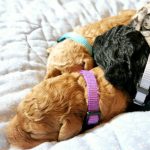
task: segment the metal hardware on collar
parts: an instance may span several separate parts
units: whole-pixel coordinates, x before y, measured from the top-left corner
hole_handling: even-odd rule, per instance
[[[95,115],[100,115],[100,111],[91,111],[93,112],[89,111],[87,113],[88,116]]]
[[[144,93],[142,94],[148,95],[149,92],[149,88],[148,90],[142,87],[138,86],[137,89],[137,91],[141,92],[139,93]]]
[[[70,39],[76,42],[81,44],[81,45],[85,46],[91,56],[93,55],[92,51],[92,47],[86,39],[82,36],[78,34],[73,32],[70,32],[65,34],[56,40],[58,41],[56,42],[60,42],[66,39]]]
[[[96,79],[94,75],[91,71],[83,70],[82,71],[81,69],[80,74],[82,74],[85,80],[87,85],[88,97],[88,111],[86,117],[86,125],[90,126],[93,125],[97,125],[100,121],[100,117],[99,102],[98,87]]]
[[[137,91],[134,101],[135,104],[139,105],[144,106],[144,103],[146,98],[149,93],[150,85],[150,54],[148,58],[148,59],[143,75],[141,80],[137,87]]]

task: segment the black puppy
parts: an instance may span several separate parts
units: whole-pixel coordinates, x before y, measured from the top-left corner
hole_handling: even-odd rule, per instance
[[[131,99],[135,98],[137,84],[142,76],[143,73],[147,62],[149,53],[150,53],[150,49],[145,39],[141,33],[133,28],[128,26],[117,26],[102,35],[97,37],[94,42],[93,49],[94,59],[97,65],[101,66],[104,70],[106,79],[112,84],[120,89],[121,89],[127,92]]]

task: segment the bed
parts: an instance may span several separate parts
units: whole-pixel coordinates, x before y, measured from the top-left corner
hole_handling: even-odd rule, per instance
[[[5,128],[9,120],[16,112],[16,107],[23,97],[31,90],[33,86],[40,82],[44,77],[46,69],[46,63],[48,55],[46,49],[54,44],[59,36],[71,30],[75,27],[84,25],[101,19],[111,15],[116,15],[120,10],[129,9],[138,9],[144,5],[148,0],[10,0],[1,0],[0,3],[0,150],[17,150],[17,148],[10,146],[5,135]],[[71,139],[60,142],[47,142],[31,149],[34,150],[84,150],[150,150],[150,111],[145,112],[139,112],[125,113],[117,116],[109,122],[105,124],[102,124]]]

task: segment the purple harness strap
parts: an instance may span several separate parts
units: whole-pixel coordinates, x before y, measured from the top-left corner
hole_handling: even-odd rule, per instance
[[[83,70],[81,70],[80,73],[81,74],[83,75],[87,85],[88,95],[88,106],[87,119],[86,117],[87,121],[87,125],[95,125],[99,123],[100,119],[99,101],[98,88],[97,82],[94,75],[91,71]]]

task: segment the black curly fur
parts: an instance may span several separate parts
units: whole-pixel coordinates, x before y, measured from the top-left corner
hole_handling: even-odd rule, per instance
[[[124,90],[128,93],[131,98],[135,98],[137,84],[140,79],[142,76],[150,51],[150,49],[145,39],[141,33],[133,28],[128,26],[117,26],[102,35],[97,37],[94,42],[93,49],[94,59],[97,65],[98,65],[104,68],[105,74],[106,79],[112,84],[118,88]]]

